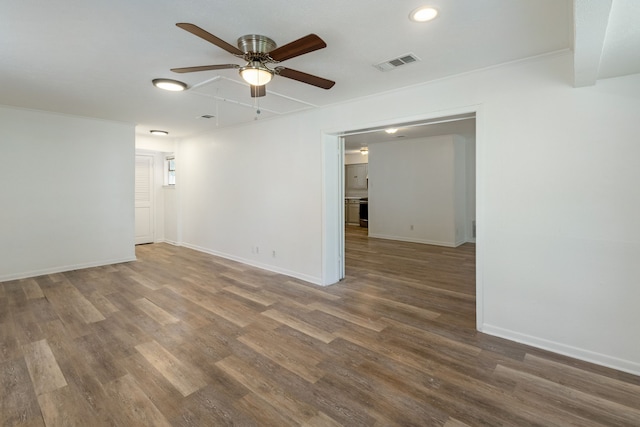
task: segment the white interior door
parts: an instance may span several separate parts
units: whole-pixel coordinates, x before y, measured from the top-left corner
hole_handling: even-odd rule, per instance
[[[153,188],[153,156],[137,155],[135,165],[135,244],[154,243],[154,231]]]

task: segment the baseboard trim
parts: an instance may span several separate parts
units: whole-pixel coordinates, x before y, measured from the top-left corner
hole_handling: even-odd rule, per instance
[[[0,276],[0,282],[25,279],[44,275],[53,274],[83,269],[128,262],[136,261],[136,256],[133,257],[129,257],[107,260],[64,266],[59,266],[24,272],[17,273],[8,275]]]
[[[492,325],[484,324],[482,327],[481,332],[538,348],[610,368],[640,376],[640,363],[622,359],[580,348],[517,332]]]
[[[257,262],[256,261],[244,258],[195,245],[184,242],[175,246],[181,246],[211,255],[216,256],[234,261],[264,270],[280,274],[305,281],[313,284],[323,286],[321,278],[316,277],[303,274],[293,271],[276,267],[271,265]]]
[[[164,243],[169,244],[175,246],[182,246],[177,242],[172,240],[164,239],[159,239],[154,242],[155,243]]]
[[[370,232],[368,237],[390,240],[400,241],[404,242],[425,244],[432,245],[448,247],[456,247],[463,243],[458,244],[449,242],[444,242],[426,239],[415,239],[402,236],[396,236],[372,233]]]

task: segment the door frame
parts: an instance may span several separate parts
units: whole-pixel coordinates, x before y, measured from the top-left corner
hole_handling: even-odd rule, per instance
[[[150,174],[149,187],[150,222],[151,242],[144,242],[138,243],[134,235],[134,240],[135,244],[154,243],[156,238],[156,214],[155,191],[155,155],[136,151],[135,155],[136,159],[139,157],[144,157],[150,159],[149,167],[150,165],[149,174]],[[135,214],[136,202],[134,198],[134,216]],[[135,232],[135,226],[134,228],[134,234]],[[137,171],[136,169],[134,176]],[[135,217],[134,222],[135,224]]]
[[[397,117],[390,120],[372,123],[355,124],[346,128],[323,131],[322,135],[323,153],[323,223],[322,248],[322,285],[332,285],[345,277],[344,223],[344,135],[364,130],[390,127],[397,124],[430,121],[457,115],[474,114],[476,122],[476,133],[475,137],[476,159],[475,171],[476,177],[476,289],[476,329],[481,331],[484,320],[484,288],[483,284],[484,262],[484,217],[485,195],[484,191],[485,173],[484,157],[486,149],[484,130],[484,116],[482,103],[410,117]]]

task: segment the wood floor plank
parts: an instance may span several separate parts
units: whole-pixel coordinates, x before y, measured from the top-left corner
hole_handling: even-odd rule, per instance
[[[277,412],[294,421],[298,425],[305,422],[318,414],[318,411],[313,406],[299,400],[287,390],[281,389],[271,382],[269,377],[260,372],[260,371],[236,356],[232,355],[216,363],[223,371],[250,390],[262,400],[263,400]]]
[[[263,423],[238,407],[236,403],[246,395],[246,388],[238,394],[238,385],[233,385],[224,379],[219,383],[213,383],[187,397],[182,403],[179,414],[172,419],[172,425],[189,427],[210,426],[257,426]],[[219,372],[220,377],[225,375]]]
[[[15,358],[0,363],[0,425],[5,426],[44,426],[44,423],[25,360],[22,358]]]
[[[238,400],[235,404],[236,407],[249,414],[255,419],[260,420],[260,423],[269,426],[296,427],[300,425],[299,423],[292,419],[285,413],[279,411],[255,394],[249,394]]]
[[[85,427],[89,421],[93,427],[109,426],[109,422],[101,419],[92,410],[80,394],[78,390],[73,387],[67,386],[62,388],[44,393],[38,396],[38,400],[46,426],[58,426]]]
[[[130,278],[136,282],[146,287],[151,290],[156,290],[160,289],[163,285],[158,284],[154,281],[147,278],[143,276],[137,275],[131,275]]]
[[[94,291],[87,299],[96,307],[105,318],[115,312],[119,309],[107,299],[103,293],[98,291]]]
[[[145,358],[138,352],[128,357],[119,360],[120,366],[127,371],[127,373],[133,377],[138,385],[149,399],[162,413],[169,420],[177,415],[184,403],[182,394]]]
[[[328,344],[336,337],[334,335],[302,320],[276,310],[273,309],[262,312],[263,315],[299,331]]]
[[[138,308],[161,325],[165,325],[179,322],[179,319],[173,316],[169,313],[153,303],[146,298],[140,298],[142,299],[135,300],[134,303]]]
[[[230,286],[223,288],[223,290],[234,294],[241,297],[260,304],[267,307],[277,302],[277,298],[274,298],[268,295],[265,295],[255,291],[255,290],[250,291],[246,289],[242,288],[238,286]]]
[[[26,279],[22,284],[25,294],[27,299],[43,298],[44,295],[38,284],[35,280],[31,279]]]
[[[342,425],[324,413],[320,411],[318,414],[310,419],[301,426],[306,427],[339,427]]]
[[[115,401],[120,402],[118,414],[114,414],[119,425],[139,425],[159,427],[168,427],[172,425],[169,422],[138,385],[135,380],[129,373],[116,379],[106,386],[106,390],[112,396]]]
[[[313,364],[307,363],[298,355],[290,351],[287,346],[282,346],[261,336],[253,335],[244,335],[238,338],[238,340],[251,348],[267,357],[286,369],[298,375],[310,383],[314,383],[323,376],[322,371],[316,368]]]
[[[202,375],[196,367],[186,365],[162,347],[161,345],[154,341],[136,345],[136,349],[184,396],[187,396],[201,388],[207,386],[202,377]]]
[[[580,389],[590,389],[593,394],[604,399],[617,402],[622,403],[630,407],[640,409],[640,383],[634,384],[608,377],[604,375],[591,372],[534,355],[530,354],[526,354],[521,368],[527,372],[545,379],[568,386]]]
[[[337,426],[427,425],[452,427],[475,426],[640,426],[640,377],[480,333],[475,328],[475,245],[467,244],[452,248],[368,238],[366,229],[348,226],[345,231],[346,276],[341,282],[326,288],[168,243],[136,246],[136,261],[0,283],[0,425],[84,425],[259,426],[266,425]]]
[[[23,346],[23,350],[25,359],[34,388],[36,395],[38,395],[59,389],[67,385],[66,380],[45,338],[39,341],[29,344]]]
[[[359,326],[378,332],[382,331],[387,325],[377,319],[366,318],[362,316],[352,313],[347,310],[338,307],[332,306],[319,302],[315,302],[307,306],[311,309],[318,310]]]
[[[194,303],[223,318],[241,327],[248,326],[251,322],[253,314],[249,313],[249,311],[239,303],[235,303],[227,297],[225,300],[226,304],[219,303],[224,297],[218,294],[203,292],[197,289],[188,290],[172,285],[167,286],[180,295],[188,299]]]
[[[429,346],[436,346],[440,348],[451,348],[452,351],[461,353],[470,356],[478,356],[483,350],[479,348],[456,340],[450,339],[444,336],[422,329],[396,321],[397,320],[389,319],[383,317],[381,321],[388,324],[391,327],[384,332],[391,335],[401,333],[405,334],[411,339],[427,341]]]
[[[13,359],[22,356],[22,349],[18,338],[18,334],[13,319],[7,319],[6,321],[0,324],[0,362]]]
[[[73,347],[78,350],[74,359],[76,363],[80,363],[87,367],[91,370],[93,376],[102,384],[109,382],[125,374],[116,361],[106,343],[95,334],[89,334],[84,336],[76,338],[73,342]]]
[[[43,291],[48,299],[61,307],[67,307],[72,308],[74,312],[79,314],[82,320],[86,323],[91,323],[100,321],[105,319],[101,312],[74,286],[68,280],[64,280],[53,287],[50,287]]]
[[[449,418],[445,424],[444,423],[444,427],[470,427],[469,425],[457,420],[453,418]]]
[[[600,420],[611,420],[618,424],[631,426],[640,422],[640,399],[637,408],[627,406],[601,398],[592,394],[583,392],[528,373],[509,368],[499,364],[495,371],[497,375],[503,375],[517,379],[519,388],[535,394],[547,395],[552,390],[553,399],[549,399],[548,404],[563,407],[575,407],[577,412],[586,418],[600,422]]]

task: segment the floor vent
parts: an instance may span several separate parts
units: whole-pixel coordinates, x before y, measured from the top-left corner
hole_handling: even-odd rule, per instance
[[[383,71],[389,71],[401,66],[412,63],[420,61],[418,57],[411,53],[386,61],[374,65],[378,70]]]

